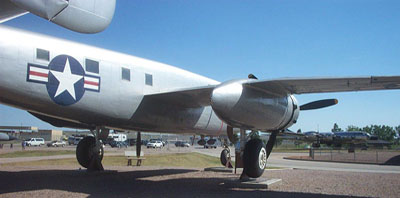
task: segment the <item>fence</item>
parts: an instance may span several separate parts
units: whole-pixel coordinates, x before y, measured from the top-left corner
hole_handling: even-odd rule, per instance
[[[400,165],[400,150],[377,149],[369,150],[356,149],[352,150],[347,149],[321,148],[311,148],[309,152],[309,157],[311,160],[322,161],[348,162],[361,163],[381,164],[396,165]]]

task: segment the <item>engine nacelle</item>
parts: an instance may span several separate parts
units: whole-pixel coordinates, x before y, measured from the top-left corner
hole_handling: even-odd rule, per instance
[[[9,0],[19,7],[59,25],[71,30],[83,33],[96,33],[104,30],[110,23],[113,17],[115,9],[116,0]]]
[[[275,93],[272,91],[264,90],[246,85],[242,84],[252,80],[239,80],[237,81],[231,81],[223,83],[214,89],[211,98],[211,105],[214,111],[218,116],[222,120],[232,127],[237,128],[266,131],[279,130],[287,129],[296,122],[299,114],[299,107],[296,100],[293,95],[287,95],[283,96]]]

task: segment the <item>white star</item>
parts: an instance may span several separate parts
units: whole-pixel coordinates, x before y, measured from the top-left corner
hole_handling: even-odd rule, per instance
[[[72,74],[71,71],[70,64],[68,58],[67,58],[63,72],[60,72],[51,70],[51,72],[56,78],[59,82],[59,85],[57,89],[56,94],[55,93],[54,98],[56,97],[65,91],[67,91],[76,101],[76,96],[74,86],[75,83],[83,78],[83,76]]]

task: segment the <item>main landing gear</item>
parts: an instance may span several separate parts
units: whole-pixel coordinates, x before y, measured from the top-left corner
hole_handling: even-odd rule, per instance
[[[236,153],[239,154],[240,152],[240,158],[236,158],[237,160],[241,158],[241,162],[236,161],[236,165],[242,164],[243,170],[242,174],[240,178],[242,180],[246,180],[249,178],[256,178],[260,177],[263,173],[265,169],[267,164],[267,160],[271,152],[276,140],[276,137],[279,131],[272,131],[266,146],[261,139],[252,139],[247,142],[247,136],[245,130],[240,130],[240,148],[236,148]],[[230,153],[229,148],[227,149],[225,148],[221,153],[221,164],[225,166],[227,161],[228,157],[230,157]],[[228,136],[231,142],[233,142],[233,129],[230,127],[228,127]]]
[[[221,153],[220,157],[220,161],[223,166],[227,168],[233,168],[231,160],[230,150],[227,139],[224,139],[224,148]]]
[[[249,177],[252,178],[256,178],[260,177],[263,173],[265,169],[267,164],[267,160],[272,150],[274,144],[275,144],[277,133],[278,135],[279,131],[274,131],[273,133],[272,131],[266,146],[265,145],[262,141],[261,139],[252,139],[247,142],[243,151],[243,165],[244,167],[243,172],[241,176],[241,179]]]
[[[82,139],[78,144],[76,151],[76,156],[78,161],[81,166],[85,167],[89,171],[103,171],[104,169],[101,162],[103,158],[104,152],[103,144],[102,141],[106,140],[107,136],[108,138],[109,130],[107,129],[98,127],[95,131],[91,131],[93,135],[94,136],[88,136]]]

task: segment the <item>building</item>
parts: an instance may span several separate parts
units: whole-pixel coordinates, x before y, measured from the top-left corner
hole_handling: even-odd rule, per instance
[[[38,132],[34,132],[28,133],[29,132],[21,133],[20,134],[20,139],[24,139],[35,138],[44,138],[45,141],[50,141],[61,140],[63,136],[63,132],[60,130],[38,130]]]

